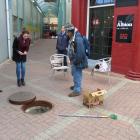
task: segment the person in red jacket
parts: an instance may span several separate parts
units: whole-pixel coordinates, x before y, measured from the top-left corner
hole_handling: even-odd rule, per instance
[[[16,70],[17,80],[17,84],[20,88],[21,85],[25,86],[25,65],[27,57],[27,55],[29,48],[31,40],[29,36],[29,32],[27,31],[23,31],[21,35],[17,38],[17,36],[14,40],[13,45],[13,59],[16,63]]]

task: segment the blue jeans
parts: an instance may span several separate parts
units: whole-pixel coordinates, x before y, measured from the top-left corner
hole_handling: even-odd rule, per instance
[[[72,65],[71,70],[71,71],[73,78],[74,86],[74,90],[73,91],[80,94],[81,90],[82,74],[82,68],[78,68],[74,65]]]
[[[16,62],[16,70],[17,80],[24,79],[25,75],[25,62]]]

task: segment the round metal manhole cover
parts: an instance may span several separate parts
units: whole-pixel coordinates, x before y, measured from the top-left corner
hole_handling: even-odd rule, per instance
[[[23,111],[26,113],[33,114],[33,115],[36,114],[40,114],[45,113],[52,109],[53,105],[49,102],[47,101],[37,100],[39,101],[35,101],[29,104],[26,104],[22,106]]]
[[[13,94],[9,97],[9,101],[10,103],[19,105],[32,102],[33,101],[37,98],[36,97],[33,93],[27,92],[26,92],[20,91],[22,92],[18,92]]]

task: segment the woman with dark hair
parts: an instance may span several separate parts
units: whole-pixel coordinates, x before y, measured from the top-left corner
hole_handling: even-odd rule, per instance
[[[23,31],[21,35],[17,38],[17,36],[14,40],[13,45],[13,61],[17,62],[16,63],[16,70],[17,80],[17,84],[20,88],[21,85],[25,86],[25,65],[27,57],[27,53],[29,49],[30,43],[31,41],[29,37],[29,32],[27,31]]]

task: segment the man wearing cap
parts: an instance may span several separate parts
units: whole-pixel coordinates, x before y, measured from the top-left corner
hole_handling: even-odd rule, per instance
[[[79,96],[81,94],[81,90],[82,74],[82,70],[86,68],[87,68],[88,64],[87,61],[87,57],[86,55],[84,46],[82,37],[80,33],[78,32],[77,28],[75,28],[72,24],[68,24],[66,25],[65,26],[65,27],[67,34],[69,38],[68,52],[69,60],[70,58],[71,67],[71,71],[73,78],[74,85],[69,88],[74,91],[68,95],[70,96],[68,97],[72,97]]]

